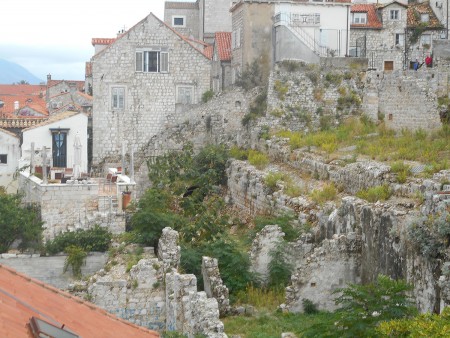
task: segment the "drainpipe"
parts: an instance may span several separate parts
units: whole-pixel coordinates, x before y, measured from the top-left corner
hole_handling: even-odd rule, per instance
[[[348,56],[349,46],[350,29],[349,18],[350,6],[347,6],[347,25],[346,43],[346,47],[345,56]]]
[[[446,16],[446,39],[448,40],[449,23],[449,18],[448,20],[449,14],[449,1],[447,0],[446,9],[446,13],[447,11]]]

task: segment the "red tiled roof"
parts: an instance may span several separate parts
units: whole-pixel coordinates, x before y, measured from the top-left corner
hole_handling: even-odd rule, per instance
[[[159,337],[158,333],[135,325],[118,318],[102,309],[96,306],[46,284],[20,274],[8,267],[0,265],[0,336],[17,338],[24,337],[32,337],[28,324],[32,316],[38,318],[58,327],[64,327],[82,337],[110,338],[114,337],[141,338]]]
[[[39,95],[42,93],[44,96],[46,89],[46,85],[10,85],[0,84],[0,96],[1,94],[8,95],[14,94],[35,95]]]
[[[91,42],[93,46],[98,45],[109,45],[113,43],[116,39],[117,38],[92,38]]]
[[[413,4],[408,6],[407,13],[407,27],[414,27],[418,26],[422,23],[421,20],[421,14],[429,14],[429,20],[427,23],[427,28],[432,29],[443,29],[443,26],[439,20],[436,16],[433,10],[430,6],[428,2],[423,3]]]
[[[50,87],[52,87],[64,82],[65,82],[69,85],[70,83],[74,83],[75,84],[78,91],[83,91],[85,83],[84,81],[66,80],[48,80],[47,82],[47,86]]]
[[[14,103],[19,101],[19,110],[28,106],[30,108],[44,115],[48,115],[48,111],[46,107],[46,103],[44,97],[40,97],[36,95],[26,95],[22,94],[12,95],[4,95],[0,94],[0,100],[4,102],[4,106],[0,110],[0,114],[12,114],[16,112]]]
[[[215,35],[215,41],[217,48],[219,59],[221,61],[231,61],[231,32],[216,32]]]
[[[214,48],[213,46],[209,46],[209,45],[205,47],[203,53],[207,58],[211,60],[213,58],[213,54]]]
[[[350,24],[351,28],[364,28],[381,29],[382,27],[382,23],[379,18],[377,14],[377,9],[376,4],[356,4],[351,6],[351,13],[367,13],[367,23],[365,24]]]

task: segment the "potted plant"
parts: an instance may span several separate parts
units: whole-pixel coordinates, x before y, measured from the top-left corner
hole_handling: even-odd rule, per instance
[[[123,210],[127,208],[127,207],[131,201],[131,191],[128,190],[128,184],[126,187],[126,190],[122,192],[122,208]]]

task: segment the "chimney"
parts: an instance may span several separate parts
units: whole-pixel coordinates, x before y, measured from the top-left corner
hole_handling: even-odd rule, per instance
[[[14,109],[15,111],[19,109],[19,101],[14,101]]]
[[[50,81],[51,79],[51,74],[48,74],[47,77],[47,81]]]

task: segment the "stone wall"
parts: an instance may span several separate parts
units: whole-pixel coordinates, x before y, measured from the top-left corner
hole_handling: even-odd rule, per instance
[[[37,279],[43,282],[54,286],[60,289],[67,289],[74,280],[70,270],[65,273],[63,273],[65,259],[66,259],[67,255],[50,256],[46,257],[35,254],[31,255],[27,254],[0,254],[0,264],[8,266],[32,278]],[[103,268],[109,255],[105,253],[91,253],[87,256],[85,264],[82,265],[81,270],[83,276],[87,276]]]
[[[97,224],[108,229],[111,233],[120,233],[125,231],[125,216],[122,214],[116,214],[116,208],[111,208],[106,205],[107,201],[99,197],[99,186],[96,182],[90,181],[85,181],[79,184],[43,184],[40,179],[27,173],[21,173],[19,180],[20,191],[24,194],[22,201],[27,204],[28,203],[37,204],[40,208],[44,230],[43,235],[45,240],[53,239],[58,233],[80,229],[87,229]]]
[[[225,315],[229,313],[231,308],[230,307],[229,292],[227,287],[223,283],[219,270],[218,264],[218,260],[214,258],[208,257],[202,257],[202,275],[204,283],[204,289],[206,294],[208,298],[213,298],[217,300],[218,304],[219,312],[221,316]]]
[[[441,92],[448,93],[448,76],[447,72],[438,71],[436,68],[428,68],[421,72],[408,71],[380,72],[369,72],[367,78],[365,93],[363,103],[363,111],[375,121],[383,118],[387,127],[391,129],[400,130],[404,128],[411,130],[415,130],[419,129],[430,130],[438,129],[442,126],[437,105],[437,93]]]
[[[360,236],[352,234],[337,236],[332,239],[323,241],[319,247],[315,248],[313,252],[303,260],[303,264],[297,268],[291,278],[291,283],[286,289],[286,302],[280,307],[291,312],[303,312],[302,299],[309,299],[321,310],[326,310],[331,311],[336,309],[333,292],[338,288],[346,287],[350,283],[360,283],[360,265],[362,244]]]

